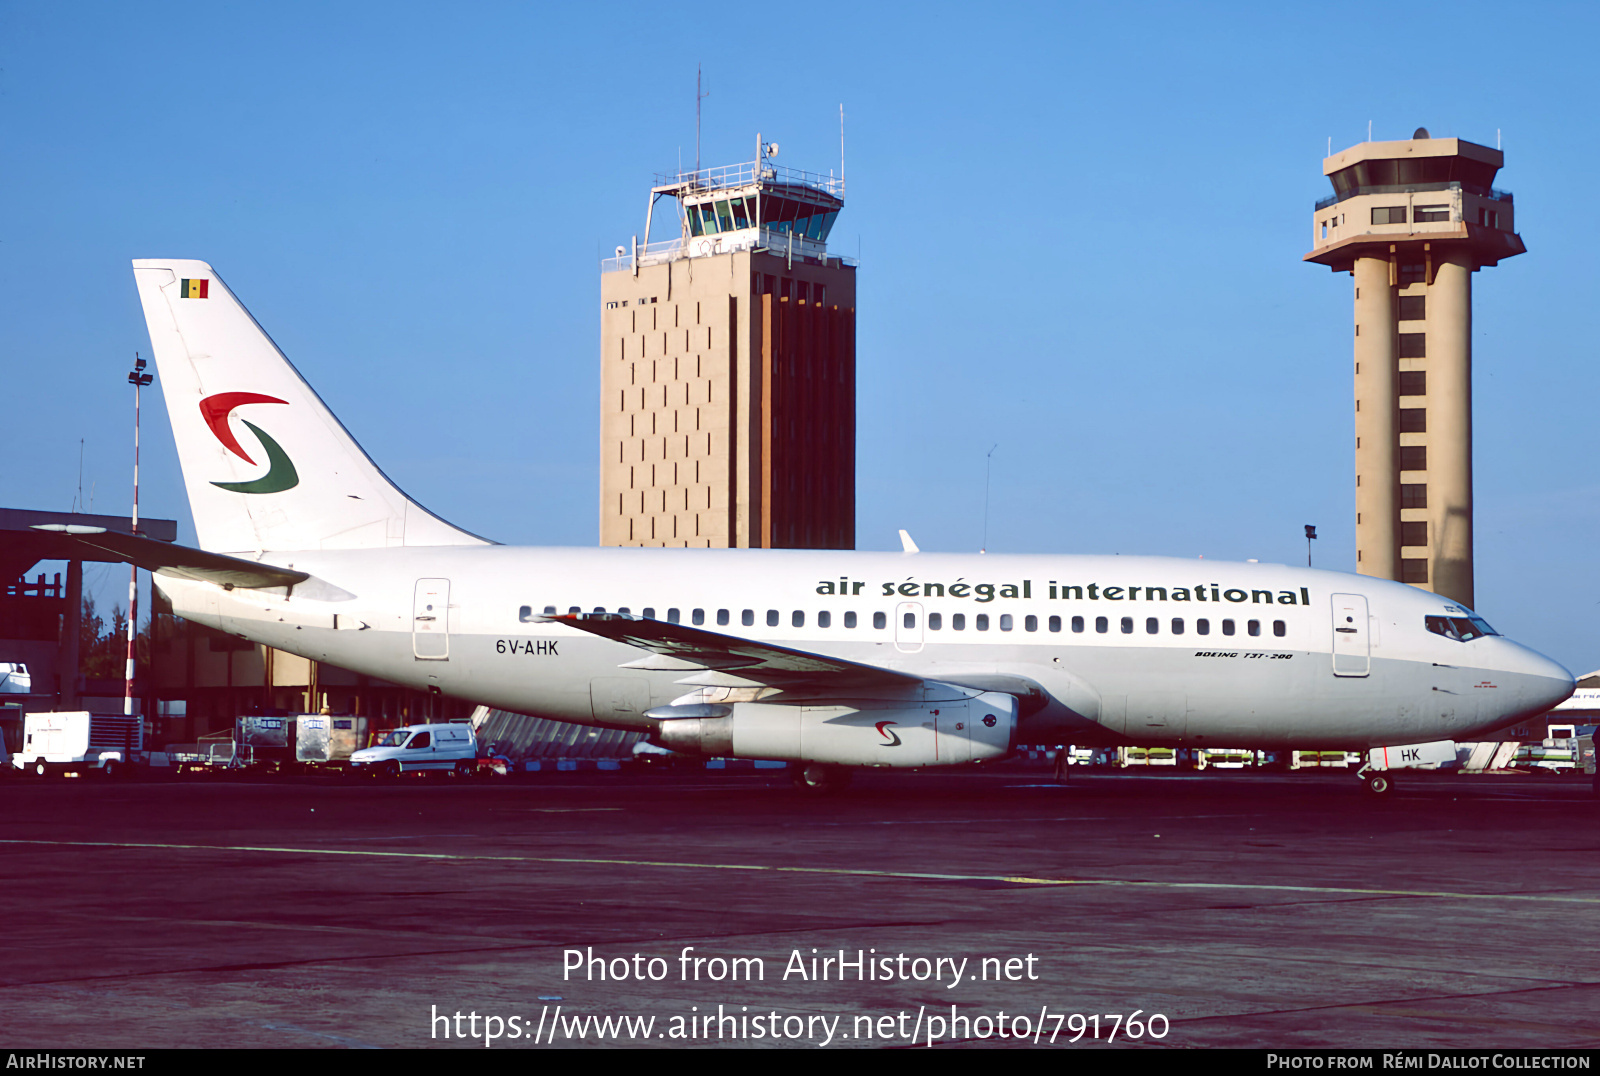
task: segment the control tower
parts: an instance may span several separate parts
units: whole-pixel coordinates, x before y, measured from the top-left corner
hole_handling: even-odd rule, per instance
[[[844,180],[776,166],[777,147],[758,140],[757,158],[742,164],[659,177],[650,192],[644,235],[602,262],[600,544],[607,546],[853,548],[855,525],[855,260],[828,253],[826,241],[843,204]],[[676,237],[658,243],[647,240],[664,201],[676,211]]]
[[[1472,607],[1474,601],[1471,350],[1473,273],[1526,250],[1514,227],[1513,195],[1492,187],[1504,153],[1456,138],[1434,138],[1420,128],[1409,141],[1363,142],[1325,159],[1322,167],[1335,192],[1314,207],[1312,250],[1303,259],[1353,274],[1357,572],[1414,584]]]

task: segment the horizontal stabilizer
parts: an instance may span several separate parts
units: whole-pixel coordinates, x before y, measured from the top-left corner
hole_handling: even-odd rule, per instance
[[[296,586],[311,578],[309,573],[203,551],[152,539],[112,532],[84,533],[78,528],[55,532],[54,546],[59,544],[59,556],[66,560],[84,557],[87,551],[98,555],[92,558],[103,560],[108,553],[114,558],[162,575],[248,589]],[[33,529],[49,530],[47,524]]]

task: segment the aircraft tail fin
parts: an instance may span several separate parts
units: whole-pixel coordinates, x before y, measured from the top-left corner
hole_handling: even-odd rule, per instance
[[[200,546],[209,551],[226,552],[488,544],[485,540],[446,523],[410,499],[382,473],[207,263],[182,259],[134,260],[135,277],[177,446]]]

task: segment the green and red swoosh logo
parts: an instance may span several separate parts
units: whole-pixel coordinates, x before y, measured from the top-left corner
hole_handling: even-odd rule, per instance
[[[212,482],[215,486],[233,492],[256,494],[283,492],[298,485],[298,474],[287,454],[276,441],[260,428],[246,420],[240,421],[257,436],[267,456],[268,472],[260,478],[246,482]],[[267,403],[287,405],[287,401],[261,394],[245,392],[232,392],[213,395],[202,399],[199,404],[201,414],[211,432],[228,450],[252,465],[256,463],[241,447],[228,423],[229,417],[235,408],[248,404]]]

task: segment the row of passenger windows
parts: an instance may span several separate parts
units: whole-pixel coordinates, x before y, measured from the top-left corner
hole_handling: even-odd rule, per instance
[[[926,615],[926,629],[933,631],[944,630],[944,614],[933,612]],[[949,630],[964,631],[968,626],[968,614],[956,613],[949,616]],[[979,632],[991,629],[991,614],[979,613],[972,617],[972,627]],[[1016,618],[1007,612],[994,618],[1000,631],[1007,632],[1014,630]],[[1145,617],[1143,627],[1146,634],[1154,635],[1162,632],[1161,617]],[[1118,619],[1120,634],[1135,634],[1137,617],[1125,616]],[[1088,631],[1088,620],[1082,615],[1070,617],[1070,630],[1076,634]],[[1185,618],[1175,617],[1169,621],[1168,630],[1173,635],[1185,635],[1187,628]],[[1093,631],[1104,634],[1111,632],[1111,617],[1100,616],[1093,619]],[[1036,633],[1040,628],[1040,617],[1030,614],[1021,617],[1023,630]],[[820,629],[833,627],[833,613],[825,610],[816,613],[815,623]],[[790,627],[803,628],[807,622],[807,612],[793,609],[789,618]],[[1202,618],[1193,621],[1194,634],[1204,636],[1212,632],[1212,621]],[[689,623],[698,626],[707,624],[707,609],[691,609]],[[882,630],[888,628],[888,615],[880,611],[872,613],[872,628]],[[903,612],[901,626],[907,630],[917,630],[918,613]],[[714,624],[729,627],[733,616],[729,609],[717,609]],[[765,626],[776,627],[782,623],[780,610],[770,609],[765,612]],[[740,626],[756,626],[756,610],[746,609],[739,614]],[[1245,622],[1245,633],[1253,637],[1262,635],[1262,621],[1252,619]],[[1220,622],[1221,635],[1232,636],[1238,632],[1235,620],[1223,618]],[[1047,618],[1048,632],[1063,632],[1064,617],[1054,615]],[[843,628],[858,628],[858,613],[848,610],[842,617]],[[1285,621],[1275,620],[1270,623],[1273,637],[1285,637],[1287,629]],[[665,620],[670,623],[682,623],[682,610],[669,607]],[[535,618],[530,606],[521,606],[518,620],[530,622]],[[641,609],[643,619],[657,619],[655,607]],[[545,606],[543,616],[558,616],[557,606]],[[584,612],[577,605],[566,610],[569,616]],[[627,606],[615,610],[621,615],[633,615]],[[595,607],[593,613],[606,613],[605,607]]]

